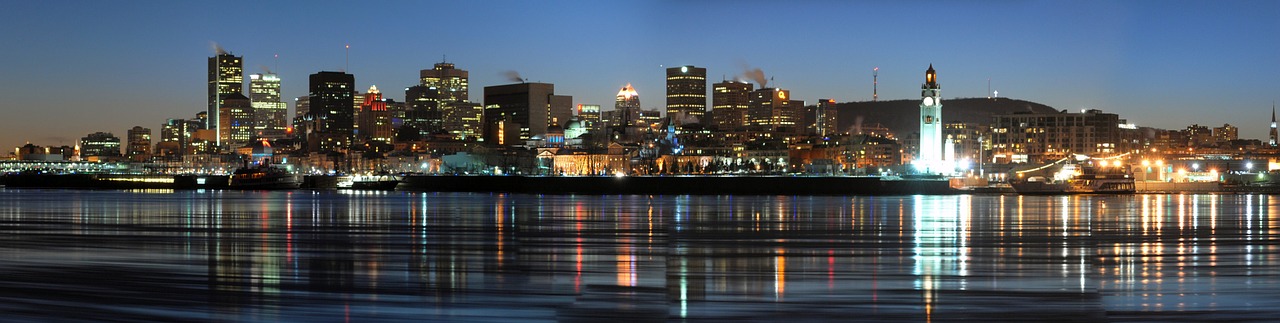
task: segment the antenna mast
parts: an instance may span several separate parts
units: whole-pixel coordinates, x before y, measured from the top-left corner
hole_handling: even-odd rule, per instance
[[[873,102],[877,102],[878,100],[878,67],[874,67],[876,68],[873,68]]]

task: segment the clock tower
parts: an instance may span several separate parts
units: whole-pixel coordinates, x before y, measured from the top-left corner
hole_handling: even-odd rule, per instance
[[[943,129],[941,108],[940,87],[937,82],[936,73],[931,64],[925,75],[925,82],[922,86],[922,101],[920,105],[920,128],[919,153],[917,157],[918,167],[930,173],[936,173],[943,172]]]

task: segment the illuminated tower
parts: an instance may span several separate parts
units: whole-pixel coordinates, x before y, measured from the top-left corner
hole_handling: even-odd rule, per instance
[[[721,131],[733,131],[746,125],[746,112],[750,103],[750,95],[754,88],[752,83],[736,81],[724,81],[722,82],[713,84],[712,103],[713,101],[712,115],[713,125]]]
[[[390,144],[392,139],[392,122],[390,113],[387,108],[387,102],[383,100],[380,92],[375,86],[371,86],[365,96],[360,108],[361,108],[357,138],[365,140],[380,141],[384,143]]]
[[[1277,123],[1275,113],[1276,111],[1275,104],[1273,101],[1273,110],[1270,127],[1270,138],[1269,142],[1270,146],[1275,147],[1277,146],[1278,135],[1277,130]]]
[[[218,55],[208,58],[208,115],[209,119],[206,125],[208,129],[213,130],[217,134],[224,133],[217,129],[222,122],[219,113],[222,96],[234,93],[243,93],[243,66],[242,57],[219,51]],[[215,140],[215,144],[220,147],[224,138],[219,135]]]
[[[873,102],[879,101],[878,100],[878,67],[873,68]]]
[[[926,73],[926,81],[922,86],[922,102],[920,106],[920,128],[919,151],[917,158],[918,167],[931,173],[937,173],[942,171],[943,151],[943,144],[942,135],[943,131],[940,95],[940,87],[936,79],[936,73],[931,64]]]
[[[634,126],[639,123],[640,112],[641,108],[638,93],[629,83],[620,89],[616,96],[615,107],[617,120],[610,120],[611,125],[618,127],[629,127]]]
[[[354,115],[353,98],[355,94],[354,87],[354,75],[342,72],[324,71],[309,75],[309,84],[308,117],[313,124],[309,129],[307,141],[309,151],[325,153],[339,151],[344,151],[351,145],[354,132]]]
[[[254,129],[258,137],[273,139],[279,139],[284,137],[290,120],[287,116],[287,106],[280,98],[281,81],[277,74],[269,73],[265,74],[250,74],[250,93],[249,97],[254,110],[255,117],[254,122]]]
[[[667,115],[679,124],[694,122],[704,124],[711,120],[704,120],[706,112],[706,68],[690,66],[666,68],[667,104]]]
[[[433,69],[425,70],[420,70],[420,85],[430,88],[435,88],[438,94],[436,100],[440,102],[465,101],[469,100],[468,83],[469,75],[468,71],[455,68],[454,64],[445,62],[435,63]]]

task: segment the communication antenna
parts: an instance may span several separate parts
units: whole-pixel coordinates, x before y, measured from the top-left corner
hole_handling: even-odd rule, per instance
[[[876,68],[873,68],[873,102],[877,102],[878,100],[878,67],[874,67]]]
[[[348,43],[346,46],[345,44],[346,52],[346,60],[344,68],[344,72],[349,73],[349,51],[350,47]]]

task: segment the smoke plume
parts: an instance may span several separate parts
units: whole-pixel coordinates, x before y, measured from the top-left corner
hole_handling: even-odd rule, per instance
[[[862,133],[862,124],[864,120],[864,116],[860,115],[855,118],[855,122],[853,126],[853,130],[852,132],[853,134],[857,134]]]
[[[745,62],[740,62],[743,72],[742,77],[753,80],[759,85],[759,88],[767,88],[768,79],[763,71],[759,68],[754,68]]]
[[[214,41],[210,41],[209,43],[211,48],[215,53],[216,55],[220,55],[227,54],[227,53],[221,45]]]
[[[265,73],[266,74],[274,74],[273,72],[268,66],[264,65],[259,65],[259,66]]]
[[[509,80],[513,82],[521,82],[521,83],[525,82],[525,80],[517,71],[511,70],[507,70],[509,71],[504,72],[504,74],[508,79]]]

